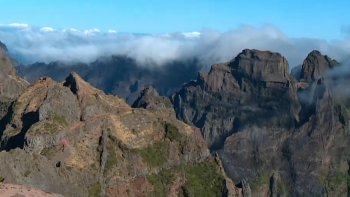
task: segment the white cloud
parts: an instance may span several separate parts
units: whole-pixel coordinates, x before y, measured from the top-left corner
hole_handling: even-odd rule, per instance
[[[21,27],[28,27],[28,24],[20,23],[10,23],[12,24],[7,24],[8,26]]]
[[[101,31],[100,30],[96,28],[93,29],[87,30],[84,31],[84,32],[86,35],[89,34],[97,33]]]
[[[185,37],[192,38],[199,38],[201,34],[200,32],[189,32],[187,33],[182,33]]]
[[[118,33],[114,30],[108,30],[108,33]]]
[[[41,30],[40,31],[46,32],[50,32],[55,31],[55,29],[51,27],[43,27],[39,29]]]
[[[349,57],[350,47],[350,39],[328,41],[311,38],[291,38],[273,26],[267,25],[259,28],[248,25],[243,25],[236,29],[226,32],[222,32],[206,29],[198,32],[176,33],[171,33],[159,35],[133,34],[103,32],[95,28],[90,30],[80,31],[72,28],[68,31],[58,30],[47,33],[24,25],[15,27],[3,24],[0,28],[0,38],[8,47],[12,55],[22,61],[30,62],[41,61],[47,62],[59,60],[79,60],[85,62],[95,61],[99,56],[116,54],[125,55],[134,58],[139,62],[143,62],[151,60],[160,65],[167,61],[196,57],[209,67],[212,63],[217,62],[229,61],[244,49],[249,48],[279,52],[287,58],[291,67],[301,64],[309,52],[313,50],[318,50],[341,62],[345,57]]]

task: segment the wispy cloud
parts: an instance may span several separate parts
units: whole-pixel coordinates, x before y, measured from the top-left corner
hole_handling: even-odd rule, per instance
[[[14,23],[6,25],[0,25],[0,38],[8,47],[12,55],[23,61],[30,63],[37,61],[49,62],[59,60],[69,61],[74,60],[85,62],[93,61],[101,56],[115,54],[126,55],[135,59],[141,63],[151,60],[156,64],[160,65],[168,61],[195,57],[203,61],[204,64],[208,66],[214,62],[227,61],[233,58],[241,51],[246,48],[253,48],[261,50],[269,50],[279,52],[287,58],[292,67],[301,63],[310,51],[314,50],[319,50],[335,59],[341,61],[350,54],[350,39],[329,41],[310,38],[290,38],[274,26],[268,25],[259,28],[248,25],[242,25],[237,29],[226,32],[221,32],[208,29],[203,29],[202,31],[186,33],[186,32],[171,33],[159,35],[149,35],[120,33],[113,30],[103,32],[96,28],[88,30],[78,30],[73,28],[62,30],[56,30],[48,27],[38,28],[31,27],[25,24]]]
[[[1,26],[5,26],[20,27],[28,27],[28,24],[20,23],[13,23],[9,24],[4,24]]]

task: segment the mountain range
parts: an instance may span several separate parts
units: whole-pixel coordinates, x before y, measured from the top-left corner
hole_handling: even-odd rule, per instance
[[[202,66],[196,59],[179,62],[171,62],[165,66],[152,69],[138,66],[133,59],[123,56],[103,57],[89,64],[77,63],[70,65],[60,62],[53,62],[48,65],[41,63],[24,66],[9,57],[6,46],[2,43],[1,72],[2,80],[0,124],[1,150],[0,156],[4,162],[0,166],[0,178],[4,184],[20,184],[59,194],[70,196],[240,196],[248,197],[257,196],[271,197],[284,196],[347,196],[350,190],[349,167],[349,144],[350,104],[346,85],[350,80],[346,64],[337,61],[315,50],[310,52],[300,66],[290,70],[288,61],[280,53],[246,48],[230,61],[212,65],[209,72],[201,71]]]

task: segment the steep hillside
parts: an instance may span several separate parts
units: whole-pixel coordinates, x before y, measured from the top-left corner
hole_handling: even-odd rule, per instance
[[[1,145],[0,160],[4,162],[0,166],[0,175],[5,183],[21,184],[68,196],[80,197],[95,196],[203,196],[230,196],[241,193],[241,189],[235,187],[222,170],[219,158],[211,155],[198,129],[187,125],[176,119],[173,110],[168,108],[152,109],[132,109],[124,100],[112,95],[106,95],[83,80],[75,73],[71,73],[62,83],[54,82],[51,78],[42,77],[31,85],[13,102],[7,116],[10,117],[1,136]]]
[[[281,54],[267,51],[250,50],[246,49],[239,54],[231,62],[213,65],[209,73],[199,73],[196,81],[191,81],[171,97],[177,117],[187,123],[202,129],[202,134],[212,151],[218,151],[224,167],[229,176],[238,184],[242,179],[247,179],[253,195],[268,196],[347,196],[349,180],[348,170],[349,152],[349,111],[344,94],[339,93],[339,89],[335,89],[331,82],[334,78],[321,77],[323,72],[336,67],[338,63],[317,51],[312,51],[305,60],[300,71],[300,82],[288,73],[288,62]]]

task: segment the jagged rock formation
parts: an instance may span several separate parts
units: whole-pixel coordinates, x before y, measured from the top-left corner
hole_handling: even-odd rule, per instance
[[[6,126],[0,137],[0,159],[2,163],[0,167],[0,176],[4,178],[5,183],[23,184],[48,191],[71,196],[174,196],[178,195],[187,196],[224,196],[228,188],[236,188],[228,178],[223,175],[206,145],[199,130],[176,119],[174,113],[168,113],[169,101],[165,108],[139,109],[132,109],[124,100],[112,95],[106,95],[83,80],[75,73],[71,73],[63,82],[59,83],[48,77],[42,77],[25,90],[12,104],[7,116]],[[152,90],[148,89],[144,95],[152,94]]]
[[[311,82],[315,81],[324,71],[330,69],[334,67],[339,63],[327,56],[324,56],[318,51],[315,50],[308,54],[308,55],[306,59],[304,60],[300,76],[300,80],[303,80],[310,83]]]
[[[134,108],[142,108],[151,110],[156,111],[162,110],[164,113],[164,111],[168,111],[175,116],[175,112],[174,112],[172,104],[169,98],[164,96],[160,96],[158,92],[151,86],[149,86],[141,92],[140,96],[136,99],[132,106]]]
[[[197,80],[184,85],[182,89],[171,97],[177,117],[185,122],[193,125],[202,129],[202,134],[212,151],[218,151],[226,172],[236,184],[246,184],[241,180],[246,180],[250,186],[252,196],[287,196],[347,196],[348,184],[348,163],[350,156],[347,150],[350,142],[348,138],[350,115],[345,99],[334,89],[329,81],[334,79],[322,77],[322,73],[328,69],[334,69],[338,63],[317,51],[312,51],[305,60],[300,71],[300,82],[288,73],[288,63],[282,55],[268,51],[244,50],[230,62],[213,65],[209,73],[199,73]]]
[[[296,91],[297,87],[295,79],[288,74],[288,64],[285,58],[276,53],[266,52],[262,52],[255,50],[245,50],[230,62],[223,64],[219,64],[213,65],[209,73],[199,73],[197,80],[185,85],[180,91],[172,96],[172,98],[178,118],[203,129],[204,138],[212,149],[220,148],[226,136],[239,131],[240,125],[251,124],[256,124],[262,127],[282,124],[287,127],[293,127],[294,123],[294,119],[287,119],[285,122],[280,120],[284,112],[287,117],[292,113],[290,103],[297,98]],[[265,119],[268,115],[271,121],[267,123]]]

